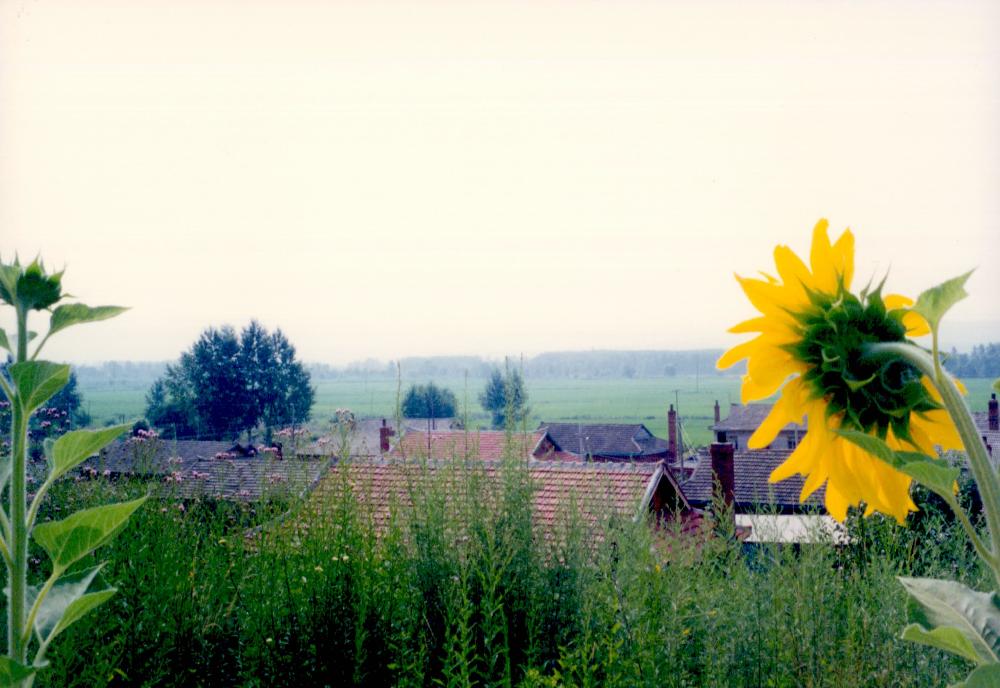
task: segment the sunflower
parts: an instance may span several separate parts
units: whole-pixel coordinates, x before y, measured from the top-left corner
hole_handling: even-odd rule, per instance
[[[931,385],[910,363],[891,355],[870,353],[868,345],[880,342],[897,342],[929,332],[926,321],[908,308],[914,302],[901,295],[881,295],[881,285],[854,294],[850,290],[854,268],[854,238],[849,229],[831,244],[825,219],[815,225],[808,266],[785,245],[774,250],[777,277],[762,273],[763,279],[736,277],[759,316],[730,328],[732,333],[759,333],[754,338],[730,349],[718,360],[718,368],[727,368],[746,358],[747,372],[742,381],[741,397],[744,404],[782,392],[767,418],[748,441],[751,449],[767,447],[787,423],[805,421],[808,430],[796,449],[769,477],[774,483],[797,473],[806,477],[800,498],[802,502],[825,483],[827,511],[842,522],[849,506],[864,504],[866,516],[876,511],[894,516],[901,524],[916,507],[909,496],[911,478],[836,434],[840,429],[861,431],[879,437],[895,449],[934,454],[935,447],[961,449],[959,436]]]

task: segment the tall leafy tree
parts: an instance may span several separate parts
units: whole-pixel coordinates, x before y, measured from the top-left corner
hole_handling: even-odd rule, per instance
[[[315,398],[315,390],[311,384],[310,375],[301,362],[297,361],[295,348],[278,328],[271,338],[271,348],[274,358],[273,371],[274,375],[272,384],[264,398],[260,420],[264,423],[267,434],[274,428],[287,425],[300,425],[309,419]]]
[[[491,416],[493,426],[497,428],[505,428],[509,422],[515,424],[520,422],[528,415],[527,396],[523,379],[519,371],[509,368],[504,373],[498,368],[494,368],[485,388],[479,398],[481,405]]]
[[[457,400],[455,394],[449,389],[437,386],[432,381],[424,385],[412,385],[406,392],[402,405],[402,415],[407,418],[426,418],[433,419],[454,417],[457,412]]]
[[[300,424],[308,420],[315,395],[308,373],[295,356],[295,349],[280,330],[272,334],[254,320],[239,335],[230,327],[206,329],[189,351],[183,353],[178,364],[169,366],[165,375],[154,383],[147,395],[146,418],[167,436],[197,437],[207,439],[233,439],[245,431],[251,441],[254,428],[263,423],[268,440],[272,428],[290,424]]]

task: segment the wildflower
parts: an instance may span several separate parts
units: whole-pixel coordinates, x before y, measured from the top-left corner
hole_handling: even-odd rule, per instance
[[[850,505],[866,504],[866,516],[876,511],[892,515],[901,523],[916,508],[909,496],[910,478],[836,434],[838,430],[855,430],[878,436],[895,449],[933,454],[936,444],[946,449],[961,448],[961,442],[936,393],[913,366],[899,358],[871,354],[866,347],[878,342],[900,342],[930,331],[922,317],[906,308],[914,302],[900,295],[881,296],[881,285],[855,295],[849,291],[853,275],[853,235],[848,229],[831,245],[824,219],[814,228],[809,267],[785,245],[776,247],[774,257],[779,278],[764,274],[764,279],[737,278],[748,298],[761,315],[729,329],[735,333],[760,333],[753,339],[733,347],[720,358],[717,366],[724,369],[747,358],[747,373],[742,380],[742,403],[766,398],[781,389],[781,397],[748,443],[750,449],[767,447],[786,424],[807,418],[807,433],[790,457],[769,476],[773,483],[797,473],[807,476],[800,497],[803,501],[826,482],[826,509],[842,522]]]
[[[314,571],[315,571],[318,573],[322,573],[324,570],[321,565],[318,565],[314,567]]]

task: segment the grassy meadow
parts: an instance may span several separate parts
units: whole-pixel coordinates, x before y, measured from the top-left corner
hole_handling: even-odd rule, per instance
[[[739,402],[739,378],[735,376],[710,375],[653,378],[561,379],[526,379],[526,384],[532,413],[528,425],[533,428],[539,421],[620,422],[643,422],[656,435],[666,438],[666,414],[669,404],[679,404],[686,446],[700,446],[712,441],[708,426],[712,423],[714,402],[719,400],[724,418],[730,402]],[[317,430],[323,431],[337,408],[349,408],[360,417],[395,417],[399,382],[383,379],[319,380],[315,382],[317,394],[312,416]],[[145,389],[140,387],[124,389],[91,389],[81,385],[83,404],[98,426],[112,420],[139,418],[143,414]],[[486,379],[441,378],[433,381],[454,390],[461,405],[467,405],[471,426],[488,424],[488,417],[479,406],[478,396],[486,384]],[[970,379],[965,381],[969,391],[969,402],[974,410],[985,410],[992,380]],[[403,380],[403,391],[410,382],[426,382],[426,380]]]

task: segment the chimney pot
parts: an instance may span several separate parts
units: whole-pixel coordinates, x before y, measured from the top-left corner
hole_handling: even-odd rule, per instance
[[[992,393],[988,406],[988,426],[990,431],[1000,431],[1000,409],[998,409],[998,402],[996,397],[996,393]]]
[[[677,445],[677,415],[672,404],[670,404],[668,412],[668,450],[669,458],[676,460],[678,458]]]
[[[382,420],[382,425],[379,429],[380,441],[380,451],[384,454],[390,451],[390,438],[396,434],[393,428],[388,427],[384,418]]]
[[[721,415],[720,406],[718,400],[716,400],[714,406],[714,421],[717,426],[721,421]]]
[[[717,484],[717,488],[721,493],[721,498],[726,507],[732,507],[735,502],[735,475],[734,446],[729,443],[712,443],[710,447],[710,454],[713,477]]]

